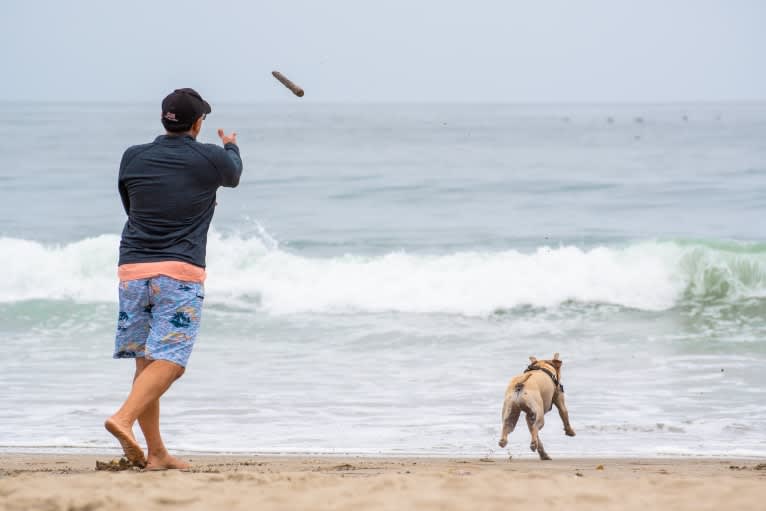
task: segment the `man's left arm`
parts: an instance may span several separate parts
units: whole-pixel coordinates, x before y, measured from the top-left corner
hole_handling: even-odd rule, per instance
[[[126,157],[123,155],[120,166],[118,177],[118,188],[124,209],[127,215],[129,215],[130,209],[130,200],[128,191],[123,179],[123,173],[124,173]]]

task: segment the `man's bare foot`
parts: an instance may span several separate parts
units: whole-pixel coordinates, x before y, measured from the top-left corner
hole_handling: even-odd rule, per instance
[[[143,468],[146,464],[146,460],[143,451],[133,436],[132,429],[127,425],[122,424],[112,417],[106,420],[104,426],[120,443],[127,459],[135,465]]]
[[[188,463],[172,456],[166,451],[157,456],[153,453],[149,454],[145,469],[150,471],[154,470],[187,469],[192,466]]]

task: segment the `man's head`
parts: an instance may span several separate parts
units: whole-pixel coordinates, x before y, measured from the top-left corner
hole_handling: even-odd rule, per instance
[[[210,105],[193,89],[189,88],[175,89],[174,91],[162,100],[162,115],[161,120],[164,127],[168,133],[176,134],[189,133],[196,138],[201,128],[202,122],[206,115],[212,112]]]

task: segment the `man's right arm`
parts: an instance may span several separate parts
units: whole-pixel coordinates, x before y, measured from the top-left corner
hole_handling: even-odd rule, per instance
[[[233,143],[228,143],[224,146],[225,156],[224,161],[220,166],[222,178],[222,186],[227,187],[236,187],[239,183],[243,167],[242,161],[239,153],[239,149],[237,145]]]
[[[230,135],[226,135],[222,129],[218,129],[218,136],[220,137],[224,147],[224,156],[218,164],[219,170],[221,174],[221,186],[228,187],[236,187],[239,183],[243,167],[243,165],[237,144],[236,136],[235,132]]]

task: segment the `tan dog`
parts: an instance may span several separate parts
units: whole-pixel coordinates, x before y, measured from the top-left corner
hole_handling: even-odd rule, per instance
[[[506,447],[508,434],[513,431],[522,411],[526,413],[526,419],[532,439],[530,447],[533,452],[537,451],[541,460],[550,460],[539,438],[539,431],[544,427],[544,416],[555,404],[563,422],[566,435],[575,437],[575,432],[570,424],[564,397],[564,392],[560,372],[562,362],[559,358],[559,353],[555,353],[552,360],[538,360],[534,357],[530,357],[531,363],[523,374],[513,377],[506,390],[502,412],[502,433],[499,442],[499,447]]]

